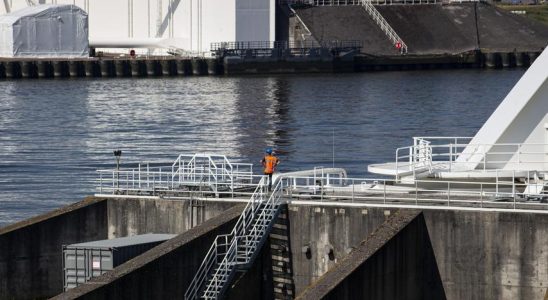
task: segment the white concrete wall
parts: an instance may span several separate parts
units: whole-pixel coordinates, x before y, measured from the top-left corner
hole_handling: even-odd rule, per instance
[[[152,38],[159,37],[185,40],[189,51],[200,52],[208,52],[212,42],[241,41],[271,41],[275,39],[275,0],[128,0],[34,0],[38,3],[75,4],[88,12],[90,40],[109,38]],[[12,11],[26,6],[26,0],[7,0],[12,6]],[[3,0],[0,3],[0,14],[5,13]],[[160,16],[161,22],[158,22]]]

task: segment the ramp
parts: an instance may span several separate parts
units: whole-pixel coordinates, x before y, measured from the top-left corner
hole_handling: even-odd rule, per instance
[[[504,11],[488,4],[481,3],[459,3],[446,5],[434,4],[410,5],[374,5],[382,16],[407,45],[409,54],[427,55],[432,54],[457,54],[479,49],[483,52],[540,52],[548,43],[548,26],[536,21]],[[364,46],[361,52],[374,55],[395,55],[399,54],[387,37],[368,14],[358,5],[323,6],[300,8],[294,8],[298,15],[310,30],[312,34],[318,41],[345,40],[361,40]]]
[[[362,41],[363,45],[362,52],[375,55],[399,55],[399,51],[394,46],[375,22],[365,11],[361,6],[321,6],[317,7],[295,8],[296,12],[311,32],[315,39],[319,41],[348,40],[357,40]]]

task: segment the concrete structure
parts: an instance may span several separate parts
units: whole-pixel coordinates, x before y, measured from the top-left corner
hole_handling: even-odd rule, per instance
[[[176,1],[164,0],[129,1],[123,0],[40,0],[34,2],[41,4],[74,4],[81,8],[89,14],[89,30],[91,46],[96,42],[99,47],[103,47],[105,42],[112,42],[114,46],[125,40],[126,48],[145,48],[139,52],[143,54],[148,53],[147,48],[155,48],[159,41],[163,39],[166,48],[177,48],[197,54],[209,51],[211,42],[275,40],[275,0],[269,0],[180,0]],[[4,5],[0,5],[0,14],[22,8],[28,5],[26,1],[19,1],[7,0]],[[128,54],[127,50],[118,50]]]
[[[530,214],[515,212],[450,211],[436,210],[391,209],[361,205],[346,205],[342,203],[327,202],[323,204],[289,204],[287,209],[288,255],[283,265],[270,259],[273,255],[267,242],[253,268],[246,273],[230,292],[229,297],[246,297],[256,299],[268,299],[272,292],[272,268],[279,266],[292,269],[296,295],[307,295],[315,282],[335,273],[336,284],[323,291],[342,296],[345,289],[356,290],[368,285],[367,293],[387,299],[404,290],[411,292],[418,274],[422,283],[438,288],[447,299],[542,299],[548,289],[548,254],[545,250],[548,244],[548,214]],[[164,298],[180,298],[215,235],[230,230],[242,207],[229,209],[238,203],[226,200],[202,201],[199,206],[191,206],[189,200],[129,199],[103,199],[91,198],[60,210],[9,226],[0,230],[0,298],[24,299],[53,296],[62,292],[61,245],[71,243],[155,231],[179,233],[179,236],[151,250],[87,284],[60,295],[58,299],[86,298],[91,299],[129,295],[135,299],[149,299],[152,292]],[[191,213],[210,220],[189,230]],[[379,249],[355,258],[353,251],[362,251],[363,245],[370,249]],[[358,269],[344,267],[350,259]],[[385,282],[371,281],[375,278],[384,278]],[[45,272],[59,267],[59,272]],[[414,289],[418,292],[427,292],[422,289]],[[345,269],[344,274],[336,271]]]
[[[223,212],[235,204],[230,202],[218,203],[205,209],[187,201],[174,201],[126,200],[114,201],[98,198],[88,198],[88,199],[46,214],[0,229],[0,299],[10,298],[25,299],[50,297],[59,293],[63,286],[62,259],[62,245],[149,233],[181,233],[204,221]]]
[[[375,7],[388,23],[408,45],[408,54],[455,54],[478,50],[484,53],[498,52],[496,53],[541,51],[548,43],[548,26],[508,12],[484,2],[474,3],[452,3],[447,5],[435,4],[409,5],[376,5]],[[289,39],[295,41],[304,39],[329,40],[360,40],[364,42],[363,53],[386,56],[396,54],[394,47],[373,22],[370,16],[358,6],[323,6],[295,8],[297,15],[289,18]]]

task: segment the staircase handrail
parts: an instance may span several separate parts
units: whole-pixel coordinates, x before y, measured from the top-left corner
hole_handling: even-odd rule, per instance
[[[372,4],[371,0],[360,0],[362,6],[370,15],[380,28],[394,44],[400,43],[400,53],[403,54],[407,53],[408,48],[406,44],[399,36],[395,31],[388,23],[386,20],[380,13]]]
[[[228,235],[222,235],[231,240],[231,246],[234,240],[234,239],[241,231],[245,231],[246,227],[249,226],[250,222],[246,222],[248,215],[253,216],[258,206],[255,200],[258,194],[260,196],[265,192],[263,191],[266,186],[266,178],[264,175],[260,181],[250,199],[241,214],[232,230]],[[218,240],[221,236],[217,236],[197,271],[195,276],[185,294],[185,299],[196,299],[203,280],[209,273],[210,267],[208,267],[212,261],[216,258],[217,254]]]
[[[274,206],[274,201],[280,199],[279,195],[282,190],[283,185],[282,182],[283,177],[279,177],[271,194],[267,201],[263,203],[263,211],[259,214],[257,219],[252,224],[249,234],[246,229],[248,227],[243,227],[243,232],[237,230],[237,224],[234,228],[230,235],[233,236],[230,247],[228,249],[223,260],[217,269],[204,293],[206,295],[219,289],[219,277],[222,276],[230,277],[230,273],[234,271],[236,263],[241,263],[245,264],[249,263],[251,258],[250,256],[246,256],[243,262],[236,261],[238,246],[238,242],[240,239],[244,239],[248,240],[251,235],[252,239],[252,243],[250,246],[255,248],[261,240],[255,238],[259,236],[259,232],[265,229],[259,229],[259,225],[264,222],[269,218],[272,220],[273,216],[273,212],[270,212],[265,209],[272,209]]]

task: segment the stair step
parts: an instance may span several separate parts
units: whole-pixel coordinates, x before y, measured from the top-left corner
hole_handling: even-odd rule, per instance
[[[287,236],[287,231],[286,229],[272,228],[271,230],[271,234],[285,235]]]
[[[281,288],[274,288],[274,292],[277,294],[284,295],[283,289]],[[292,289],[287,288],[286,290],[286,294],[289,295],[293,295],[293,293]]]
[[[278,240],[272,241],[271,239],[270,244],[270,246],[271,250],[282,251],[282,250],[286,250],[286,252],[289,247],[288,248],[288,244],[286,241]]]
[[[277,257],[272,256],[272,260],[274,261],[281,262],[286,262],[286,263],[290,262],[290,259],[287,257],[279,256],[275,256]]]
[[[278,277],[274,277],[272,278],[273,282],[278,283],[288,284],[292,284],[292,280],[290,279]]]
[[[274,225],[273,223],[273,228],[284,230],[287,230],[287,225],[285,224],[275,223]]]
[[[271,233],[270,236],[271,239],[276,239],[283,240],[287,241],[288,239],[289,238],[285,235],[275,234]]]

